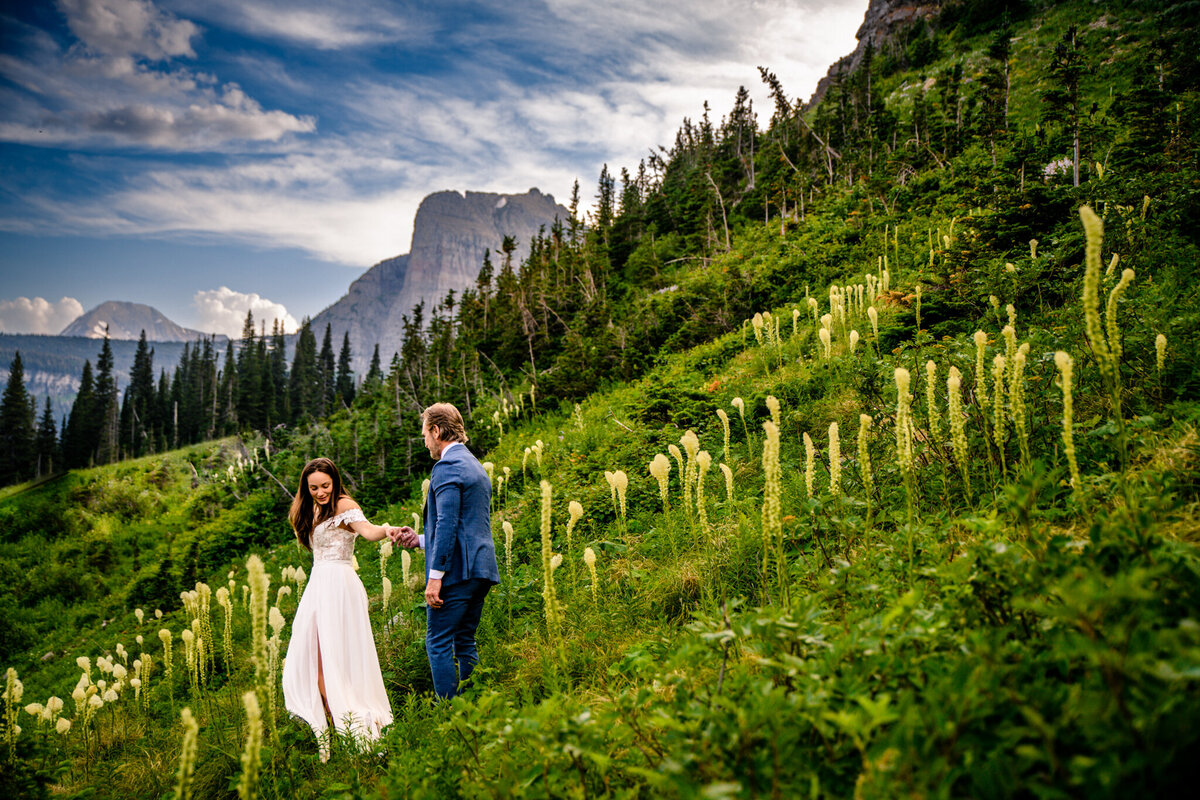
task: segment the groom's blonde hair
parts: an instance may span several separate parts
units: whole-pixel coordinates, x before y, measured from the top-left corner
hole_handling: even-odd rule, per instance
[[[422,413],[422,426],[423,430],[436,425],[439,430],[438,437],[440,441],[466,443],[468,440],[463,419],[459,411],[454,405],[447,403],[436,403],[425,409]]]

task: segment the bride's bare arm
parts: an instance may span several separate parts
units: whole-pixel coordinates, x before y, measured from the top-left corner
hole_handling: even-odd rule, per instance
[[[368,521],[363,521],[348,523],[348,527],[364,538],[371,541],[379,541],[386,537],[388,529],[382,526],[375,525]],[[361,508],[355,501],[347,497],[343,497],[337,502],[336,513],[341,514],[353,509]]]

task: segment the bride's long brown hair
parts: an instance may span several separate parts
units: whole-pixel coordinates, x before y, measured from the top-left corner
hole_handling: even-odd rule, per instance
[[[319,457],[309,461],[302,470],[298,489],[289,512],[289,521],[294,530],[298,543],[311,552],[311,534],[315,527],[334,516],[337,503],[342,497],[349,497],[343,486],[340,472],[329,458]],[[314,508],[315,502],[308,488],[307,478],[317,471],[331,476],[332,485],[329,503],[320,506],[314,516]]]

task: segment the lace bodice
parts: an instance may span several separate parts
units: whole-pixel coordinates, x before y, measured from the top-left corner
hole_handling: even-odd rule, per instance
[[[351,509],[327,520],[319,525],[313,530],[311,540],[314,562],[327,561],[348,561],[352,560],[355,537],[359,534],[347,527],[351,523],[367,521],[361,509]]]

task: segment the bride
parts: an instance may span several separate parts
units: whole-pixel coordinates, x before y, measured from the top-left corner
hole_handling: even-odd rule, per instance
[[[363,742],[378,740],[383,727],[392,722],[390,704],[385,690],[369,620],[367,594],[352,564],[355,536],[379,542],[389,529],[369,523],[358,504],[345,492],[338,469],[330,459],[317,457],[306,464],[288,517],[300,545],[313,552],[313,567],[292,623],[292,633],[281,678],[286,709],[310,725],[317,737],[322,763],[329,758],[330,726]]]

